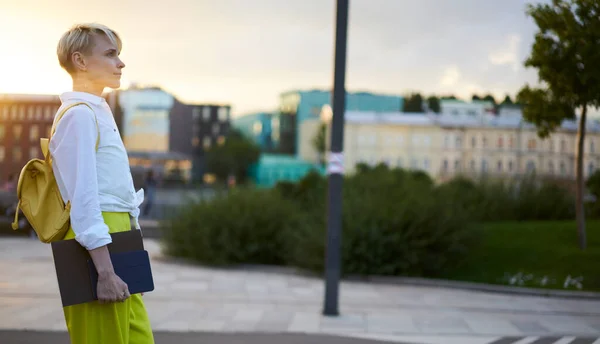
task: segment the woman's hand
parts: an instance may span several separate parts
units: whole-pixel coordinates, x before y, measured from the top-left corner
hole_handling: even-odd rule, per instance
[[[118,302],[122,302],[131,296],[130,295],[127,284],[123,282],[121,278],[113,272],[114,273],[106,273],[98,276],[97,293],[98,301],[103,304],[105,303]]]
[[[97,296],[100,303],[122,302],[123,301],[130,297],[130,295],[127,284],[117,275],[115,273],[107,246],[103,246],[89,251],[91,257],[98,273]]]

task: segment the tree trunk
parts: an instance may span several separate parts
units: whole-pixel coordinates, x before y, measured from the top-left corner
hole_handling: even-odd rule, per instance
[[[587,245],[585,224],[584,201],[584,178],[583,174],[584,170],[583,162],[584,164],[585,138],[586,124],[587,106],[584,106],[580,120],[577,139],[576,168],[576,217],[579,245],[582,250],[585,250]]]

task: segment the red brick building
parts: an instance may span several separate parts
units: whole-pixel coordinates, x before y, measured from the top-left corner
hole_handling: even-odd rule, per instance
[[[0,94],[0,186],[4,183],[11,174],[17,177],[25,163],[33,158],[43,158],[40,146],[40,138],[44,138],[49,136],[54,117],[61,104],[59,95]],[[118,92],[104,94],[104,96],[114,113],[117,124],[121,130],[122,114],[119,102]]]
[[[40,138],[49,136],[54,116],[61,103],[59,97],[55,95],[0,95],[0,181],[3,183],[11,173],[17,177],[26,162],[33,158],[41,158]]]

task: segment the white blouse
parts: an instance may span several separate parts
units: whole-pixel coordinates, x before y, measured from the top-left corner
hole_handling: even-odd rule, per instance
[[[144,198],[144,190],[135,191],[127,154],[111,110],[104,98],[83,92],[65,92],[60,97],[62,104],[56,115],[71,103],[84,101],[95,111],[84,105],[76,106],[67,111],[55,126],[56,130],[50,141],[49,149],[53,160],[52,165],[60,192],[65,202],[71,201],[70,221],[77,241],[88,250],[94,249],[112,243],[108,227],[104,222],[101,211],[129,213],[134,219],[136,228],[140,229],[138,219],[140,212],[139,208]],[[98,131],[94,114],[97,118],[100,132],[100,142],[96,153],[96,143]]]

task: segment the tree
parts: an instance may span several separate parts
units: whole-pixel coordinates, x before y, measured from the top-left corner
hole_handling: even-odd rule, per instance
[[[494,95],[489,94],[487,95],[483,98],[481,99],[484,101],[488,101],[493,103],[495,107],[497,104],[497,103],[494,97],[492,96]]]
[[[440,113],[441,111],[440,100],[438,97],[434,96],[430,96],[427,100],[428,109],[431,111],[433,111],[435,113]]]
[[[243,183],[247,177],[248,168],[260,158],[260,148],[252,141],[244,136],[238,131],[231,131],[226,141],[221,145],[216,145],[206,152],[207,169],[209,173],[214,173],[219,180],[224,181],[231,175],[234,175],[239,183]]]
[[[514,104],[510,96],[511,95],[506,95],[506,96],[501,104],[502,105],[512,105]]]
[[[585,132],[588,108],[600,106],[600,50],[598,46],[600,39],[600,2],[587,0],[554,0],[549,4],[528,4],[526,13],[533,18],[538,28],[530,54],[524,66],[536,68],[542,86],[535,88],[525,85],[518,95],[518,102],[524,106],[523,111],[524,118],[537,126],[539,137],[545,137],[560,127],[565,119],[576,119],[576,110],[580,111],[577,139],[576,168],[576,216],[579,246],[584,250],[587,244],[585,228],[583,164]]]
[[[423,98],[420,93],[414,93],[407,97],[404,103],[404,112],[411,113],[420,113],[424,111],[423,106]]]
[[[442,100],[458,100],[458,98],[456,96],[452,95],[446,95],[448,96],[443,96],[439,98]]]
[[[326,137],[327,123],[321,123],[319,127],[318,131],[313,138],[312,141],[313,148],[316,150],[319,156],[319,161],[321,165],[325,165],[326,147]]]
[[[474,94],[471,99],[473,101],[480,101],[481,99],[478,95]]]

